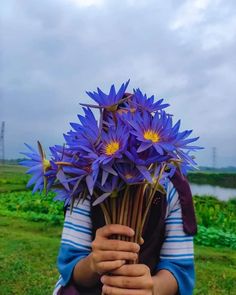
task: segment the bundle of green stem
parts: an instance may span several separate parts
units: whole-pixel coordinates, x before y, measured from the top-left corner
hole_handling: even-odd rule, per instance
[[[165,193],[164,187],[160,184],[160,180],[162,176],[166,166],[164,164],[157,178],[152,184],[148,183],[143,183],[132,185],[127,185],[125,189],[111,197],[106,199],[104,202],[100,203],[104,216],[106,224],[118,224],[125,225],[131,227],[135,231],[135,235],[130,238],[120,235],[113,237],[122,240],[128,240],[140,244],[142,237],[145,223],[154,197],[157,191],[160,191],[161,193]]]
[[[154,197],[157,191],[160,191],[161,193],[165,193],[164,187],[160,184],[160,180],[165,169],[166,165],[163,165],[159,175],[153,184],[144,183],[140,184],[132,185],[127,185],[124,191],[124,195],[120,193],[114,197],[110,197],[100,204],[103,212],[106,224],[118,224],[125,225],[131,227],[135,231],[135,235],[129,238],[121,235],[116,236],[112,237],[120,240],[125,240],[141,244],[144,227],[148,214],[150,208]],[[138,259],[135,261],[127,261],[127,264],[133,264],[138,263]],[[104,293],[100,294],[104,295]]]

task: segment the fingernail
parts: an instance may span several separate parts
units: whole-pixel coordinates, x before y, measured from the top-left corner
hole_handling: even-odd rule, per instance
[[[138,251],[140,250],[140,245],[137,243],[135,243]]]
[[[104,276],[102,276],[100,280],[101,280],[102,283],[104,283]]]

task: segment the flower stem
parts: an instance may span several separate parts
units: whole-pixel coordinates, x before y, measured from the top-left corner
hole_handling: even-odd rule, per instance
[[[131,227],[132,213],[133,205],[131,191],[129,190],[128,198],[127,203],[127,207],[125,208],[126,210],[126,215],[125,213],[126,217],[125,224],[130,227]],[[124,240],[128,240],[132,241],[132,238],[127,238]]]
[[[120,213],[119,224],[125,224],[124,222],[124,218],[125,208],[127,208],[127,205],[129,204],[127,204],[129,192],[129,187],[127,186],[125,190],[124,197],[122,198],[121,209]]]
[[[165,163],[162,167],[160,172],[158,176],[155,184],[153,189],[150,193],[150,197],[149,195],[147,206],[144,213],[141,225],[141,236],[142,234],[142,233],[147,216],[153,200],[153,198],[155,194],[159,184],[159,182],[166,167],[166,165]]]
[[[111,218],[109,213],[104,203],[100,203],[100,205],[104,215],[106,225],[107,224],[111,224]]]
[[[138,212],[140,205],[141,185],[137,188],[135,196],[133,194],[132,198],[134,199],[135,198],[134,206],[133,208],[129,208],[133,211],[131,223],[131,227],[135,232],[134,241],[135,239],[137,234],[137,230],[136,225],[137,224]]]
[[[114,197],[112,198],[111,199],[111,203],[112,213],[111,211],[112,215],[112,223],[115,224],[116,224],[116,214],[117,216],[116,211],[116,198]]]
[[[129,222],[128,221],[129,219],[130,209],[129,205],[130,201],[130,187],[128,187],[126,193],[124,201],[123,218],[122,222],[124,226],[125,225],[129,226]],[[123,240],[127,240],[127,238],[125,237],[123,237]]]
[[[127,186],[124,193],[124,196],[122,197],[118,206],[120,207],[120,210],[118,218],[118,223],[122,225],[126,225],[126,218],[127,214],[125,214],[125,208],[127,208],[128,204],[128,198],[129,190],[129,186]],[[124,238],[123,236],[119,235],[118,234],[118,239],[123,240]]]
[[[142,237],[141,226],[142,218],[142,214],[144,203],[144,198],[146,190],[147,185],[146,184],[142,186],[140,192],[140,197],[139,202],[138,213],[136,225],[135,237],[135,241],[136,243],[140,243],[141,235]]]

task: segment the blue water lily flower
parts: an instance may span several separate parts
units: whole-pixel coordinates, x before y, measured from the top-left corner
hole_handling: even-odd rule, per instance
[[[173,153],[169,153],[172,154],[174,159],[176,157],[177,161],[179,161],[183,171],[184,171],[185,175],[189,169],[190,171],[190,166],[196,166],[197,164],[189,153],[204,148],[199,146],[193,145],[189,145],[191,144],[199,139],[199,137],[197,137],[189,138],[193,130],[186,130],[182,132],[179,131],[180,127],[180,119],[173,127],[171,130],[169,135],[172,140],[172,144],[174,145],[174,149]]]
[[[151,149],[145,151],[140,153],[138,153],[135,147],[131,145],[130,149],[125,152],[126,157],[133,163],[137,166],[136,167],[148,182],[152,183],[153,182],[153,178],[151,174],[151,170],[150,168],[153,164],[154,163],[160,163],[169,159],[169,155],[162,155],[158,154]]]
[[[103,131],[102,134],[102,143],[100,151],[100,155],[97,160],[101,164],[105,165],[111,162],[115,159],[121,159],[126,149],[129,137],[129,130],[126,126],[122,126],[122,124],[118,124],[117,127],[110,128],[107,132]]]
[[[94,163],[94,160],[88,156],[84,157],[83,158],[81,154],[78,159],[72,159],[71,164],[72,165],[67,165],[67,163],[63,164],[62,165],[62,170],[65,175],[66,179],[65,182],[72,184],[72,186],[78,188],[82,182],[83,181],[85,182],[88,190],[91,196],[93,194],[93,190],[98,176],[99,170],[99,165]]]
[[[47,182],[46,179],[45,174],[50,167],[51,167],[50,162],[50,161],[46,159],[45,153],[39,141],[38,144],[38,151],[37,151],[29,145],[25,143],[26,147],[31,151],[29,152],[24,152],[20,153],[30,158],[20,162],[20,166],[21,165],[31,168],[29,169],[28,169],[26,173],[32,175],[32,177],[27,184],[27,187],[34,185],[33,192],[33,193],[37,191],[37,190],[41,191],[45,188],[46,189]]]
[[[156,102],[154,102],[154,95],[153,95],[149,98],[148,99],[147,95],[142,93],[140,89],[136,89],[135,91],[134,89],[134,94],[131,101],[132,111],[135,109],[152,113],[153,112],[159,111],[169,106],[169,104],[163,103],[163,100],[165,99],[161,99]]]
[[[134,116],[133,120],[128,121],[133,128],[130,132],[135,135],[140,142],[140,145],[137,151],[140,152],[144,151],[150,147],[154,147],[159,154],[163,156],[165,152],[170,152],[174,150],[174,146],[172,142],[172,138],[169,137],[172,125],[172,118],[163,111],[161,113],[157,113],[153,116],[146,112],[143,113],[143,116],[138,115]]]
[[[86,92],[94,101],[98,103],[99,106],[98,107],[107,109],[111,111],[115,111],[117,108],[117,106],[125,100],[124,95],[127,88],[130,80],[126,81],[128,82],[122,84],[119,90],[117,92],[114,85],[112,85],[110,89],[109,94],[105,94],[100,88],[97,88],[97,92]],[[82,105],[86,105],[87,107],[87,104],[80,104]]]
[[[162,99],[155,102],[153,96],[149,97],[138,88],[132,93],[125,92],[130,81],[126,81],[118,90],[112,85],[107,95],[98,87],[97,92],[86,92],[98,105],[82,104],[84,115],[78,115],[79,123],[70,123],[72,130],[64,134],[65,144],[50,147],[51,157],[48,161],[41,145],[38,141],[38,151],[27,145],[29,152],[23,153],[27,158],[20,163],[28,168],[27,173],[33,175],[27,186],[35,185],[32,192],[52,189],[56,194],[56,199],[64,201],[66,206],[70,204],[73,206],[75,199],[80,200],[95,195],[95,204],[105,201],[107,197],[115,197],[122,194],[129,185],[145,184],[149,187],[162,191],[166,178],[172,177],[177,168],[184,174],[197,164],[191,154],[201,148],[193,144],[199,137],[190,137],[192,130],[180,131],[180,121],[173,125],[172,115],[168,114],[163,110],[168,106]],[[90,107],[99,109],[100,117],[96,118]]]
[[[56,200],[60,201],[63,201],[65,207],[71,204],[71,200],[72,200],[71,196],[71,192],[70,190],[66,190],[63,186],[63,188],[54,188],[53,191],[54,193],[55,191],[56,195],[54,198],[55,202]]]
[[[116,164],[115,168],[117,171],[119,176],[128,184],[133,184],[142,183],[145,179],[144,175],[138,170],[134,164],[135,163],[125,162],[127,163],[122,163]]]
[[[97,186],[102,193],[101,194],[101,195],[96,198],[92,205],[94,206],[100,204],[100,203],[105,201],[108,197],[113,197],[113,198],[117,197],[118,193],[123,189],[124,189],[124,184],[118,176],[110,176],[108,182],[104,185],[99,184],[101,183],[97,183]]]
[[[180,124],[180,119],[173,127],[170,135],[173,139],[173,143],[176,149],[192,150],[194,151],[200,149],[202,149],[202,147],[194,145],[195,146],[189,145],[189,144],[198,140],[199,138],[200,137],[188,138],[190,134],[191,134],[193,130],[186,130],[182,132],[179,132]]]
[[[78,115],[79,121],[80,119],[81,124],[75,123],[70,123],[70,124],[75,131],[71,131],[64,135],[64,137],[68,146],[73,150],[78,151],[82,151],[90,153],[94,153],[95,151],[95,147],[98,142],[98,140],[100,133],[99,127],[96,119],[94,115],[91,110],[92,109],[87,108],[83,108],[85,115],[85,116]]]

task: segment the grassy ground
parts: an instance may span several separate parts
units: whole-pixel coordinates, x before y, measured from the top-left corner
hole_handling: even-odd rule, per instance
[[[56,260],[60,239],[61,227],[49,226],[44,223],[29,222],[18,218],[0,217],[0,287],[0,295],[43,295],[52,294],[52,290],[58,276],[56,268]]]
[[[25,175],[26,168],[23,167],[18,165],[0,165],[0,194],[1,192],[5,192],[16,191],[25,190],[26,185],[28,180],[29,180],[29,175]]]
[[[225,248],[218,249],[209,247],[197,246],[195,248],[196,274],[196,288],[194,294],[201,295],[236,295],[236,251]]]
[[[58,278],[58,274],[56,268],[56,259],[60,241],[61,227],[51,226],[41,222],[31,222],[18,218],[4,217],[0,216],[0,283],[1,287],[0,292],[1,295],[43,295],[52,294],[53,287]],[[236,252],[229,249],[217,249],[208,247],[196,246],[196,262],[197,284],[195,294],[202,295],[235,295],[234,290],[236,290]]]

